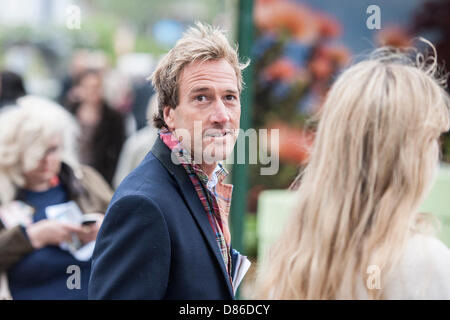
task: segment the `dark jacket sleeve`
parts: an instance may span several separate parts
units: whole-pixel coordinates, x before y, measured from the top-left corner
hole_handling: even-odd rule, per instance
[[[118,200],[108,210],[99,233],[94,251],[89,288],[89,299],[160,299],[164,298],[168,282],[170,263],[171,251],[169,234],[165,220],[158,206],[151,200],[143,196],[133,196],[124,197]]]
[[[0,230],[0,271],[5,271],[7,270],[25,256],[34,250],[28,238],[24,229],[20,225],[10,229],[2,228]]]

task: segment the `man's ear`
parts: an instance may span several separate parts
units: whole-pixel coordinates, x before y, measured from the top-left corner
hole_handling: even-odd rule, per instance
[[[175,126],[174,121],[173,115],[174,109],[168,106],[165,106],[163,110],[163,112],[164,120],[170,130],[173,130]]]

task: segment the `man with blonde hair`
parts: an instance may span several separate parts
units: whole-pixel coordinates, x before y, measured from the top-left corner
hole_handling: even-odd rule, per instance
[[[230,154],[235,145],[240,121],[242,78],[241,71],[248,65],[239,63],[237,50],[232,48],[221,30],[198,23],[185,34],[160,62],[151,78],[158,97],[158,112],[154,119],[154,124],[159,130],[158,137],[152,149],[138,167],[124,179],[113,197],[98,237],[94,253],[89,293],[91,299],[233,299],[233,294],[231,240],[228,223],[232,186],[222,183],[227,173],[220,163]]]

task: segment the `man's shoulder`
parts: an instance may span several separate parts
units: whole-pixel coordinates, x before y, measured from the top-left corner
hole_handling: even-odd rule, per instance
[[[157,200],[163,195],[170,191],[173,191],[176,186],[173,178],[157,158],[156,158],[150,150],[140,164],[121,182],[114,194],[112,202],[114,202],[121,198],[133,196]]]

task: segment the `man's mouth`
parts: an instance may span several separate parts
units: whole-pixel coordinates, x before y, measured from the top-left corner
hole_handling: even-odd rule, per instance
[[[211,138],[218,138],[230,136],[232,135],[232,130],[223,130],[219,131],[209,132],[204,135],[204,137]]]

